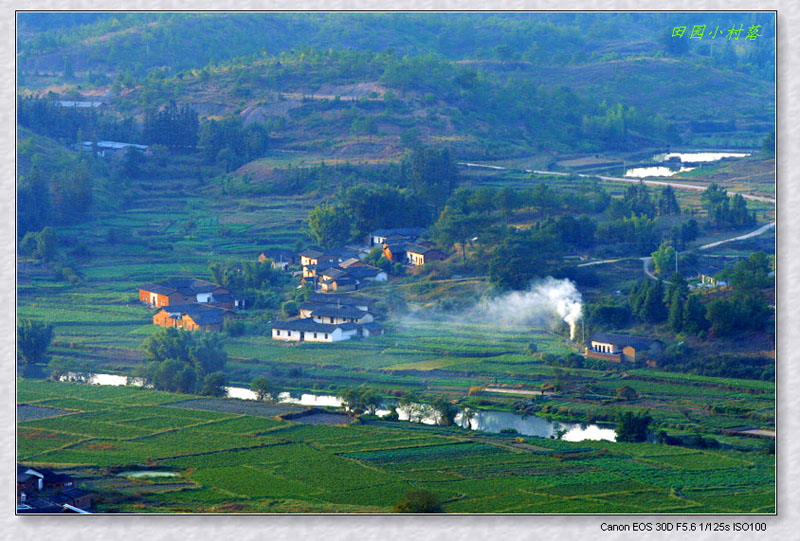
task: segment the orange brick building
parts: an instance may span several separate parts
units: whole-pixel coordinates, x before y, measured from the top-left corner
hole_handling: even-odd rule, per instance
[[[153,316],[153,324],[165,327],[172,327],[192,331],[196,330],[221,332],[225,320],[236,316],[232,311],[204,304],[188,304],[186,305],[172,305],[164,307]]]

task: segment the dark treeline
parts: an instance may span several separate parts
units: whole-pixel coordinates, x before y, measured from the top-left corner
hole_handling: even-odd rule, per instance
[[[267,129],[264,125],[255,123],[244,126],[239,116],[225,118],[221,120],[207,120],[200,125],[198,147],[205,163],[219,165],[229,172],[252,160],[263,156],[269,146],[269,134]]]
[[[322,247],[329,248],[340,246],[351,240],[362,239],[370,231],[379,228],[426,226],[432,222],[459,181],[456,165],[447,149],[436,149],[417,144],[402,160],[397,177],[401,186],[376,185],[360,185],[344,187],[338,191],[334,203],[317,206],[309,215],[309,231],[312,238]]]
[[[199,123],[197,113],[186,105],[180,106],[171,101],[167,106],[161,109],[151,109],[146,112],[142,132],[144,140],[149,144],[160,144],[172,148],[181,148],[194,149],[197,144]]]
[[[67,144],[85,141],[109,140],[129,142],[138,142],[139,134],[135,119],[131,117],[120,119],[95,108],[82,108],[58,105],[56,95],[44,97],[17,97],[17,123],[38,133],[58,140]]]
[[[31,61],[36,55],[103,35],[111,34],[101,47],[89,47],[84,53],[92,62],[105,63],[119,70],[139,65],[148,68],[173,64],[181,69],[200,68],[209,63],[260,54],[264,51],[274,54],[308,46],[325,50],[348,48],[374,53],[391,49],[402,55],[440,54],[450,59],[475,58],[560,65],[593,61],[606,55],[595,50],[597,42],[615,35],[626,35],[629,40],[649,42],[647,49],[651,54],[710,57],[719,65],[738,69],[774,65],[774,60],[760,51],[774,44],[775,17],[767,13],[744,13],[706,14],[703,24],[727,29],[734,25],[762,25],[761,38],[742,51],[723,46],[712,51],[705,40],[669,39],[672,26],[694,24],[679,14],[620,13],[613,16],[592,13],[396,14],[326,14],[254,13],[244,14],[134,13],[58,15],[26,13],[19,16],[19,23],[28,31],[20,41],[19,49],[24,61]]]
[[[197,113],[187,106],[180,106],[172,102],[160,109],[151,109],[146,112],[141,128],[133,117],[120,118],[98,108],[85,108],[59,105],[57,96],[51,94],[47,96],[19,97],[17,101],[17,115],[18,123],[42,135],[56,139],[65,144],[104,140],[132,143],[159,144],[172,148],[182,148],[193,149],[197,145],[198,127]]]

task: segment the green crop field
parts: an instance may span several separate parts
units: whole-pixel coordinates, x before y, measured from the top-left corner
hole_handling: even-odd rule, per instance
[[[704,451],[649,443],[637,444],[583,441],[578,444],[547,439],[495,437],[454,428],[385,422],[339,426],[301,425],[287,421],[228,412],[191,409],[187,396],[126,387],[94,387],[81,384],[17,380],[21,403],[68,407],[76,413],[21,422],[18,427],[18,456],[22,463],[66,471],[76,477],[78,485],[93,493],[98,511],[198,512],[389,511],[409,488],[423,488],[438,494],[446,512],[547,513],[601,512],[656,513],[773,512],[774,456],[720,449]],[[175,472],[178,478],[120,479],[115,473],[132,467]],[[134,489],[139,497],[133,504],[128,496]]]

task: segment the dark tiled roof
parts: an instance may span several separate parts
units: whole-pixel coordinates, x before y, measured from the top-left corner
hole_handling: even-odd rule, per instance
[[[432,247],[426,246],[422,246],[418,244],[412,244],[410,243],[406,245],[405,251],[423,255],[432,252],[437,252],[442,253],[439,251]]]
[[[332,279],[326,279],[321,281],[321,283],[328,284],[336,283],[338,285],[347,285],[356,284],[356,280],[349,276],[345,275],[338,278]]]
[[[18,504],[17,513],[22,513],[26,514],[33,513],[61,513],[65,511],[63,507],[52,502],[41,498],[36,498],[27,501],[22,504]],[[23,507],[19,505],[25,505]]]
[[[325,317],[351,318],[358,319],[369,313],[354,307],[338,307],[335,305],[324,305],[312,310],[312,316]]]
[[[162,307],[158,312],[165,311],[170,314],[188,315],[193,321],[199,325],[203,325],[222,324],[224,320],[224,316],[231,313],[231,311],[221,308],[204,304],[188,304],[186,305],[173,305]]]
[[[361,325],[361,326],[369,331],[375,331],[382,330],[385,328],[379,323],[374,321],[372,322],[366,323]]]
[[[339,324],[326,324],[318,323],[309,318],[287,321],[277,321],[272,324],[273,329],[294,331],[315,332],[332,333],[339,328],[346,330],[358,327],[351,323]]]
[[[612,344],[622,346],[622,347],[629,346],[639,349],[648,349],[655,343],[661,342],[658,340],[644,337],[612,333],[596,332],[590,337],[589,342],[593,341]]]
[[[363,306],[370,306],[373,302],[371,299],[349,295],[336,294],[316,293],[317,292],[309,294],[308,300],[310,302],[340,305]]]
[[[190,278],[186,279],[182,278],[177,278],[155,283],[149,283],[139,287],[141,289],[150,292],[166,295],[176,292],[189,296],[199,293],[206,293],[211,292],[217,289],[226,289],[219,285],[205,280]]]
[[[365,278],[374,277],[378,275],[379,273],[384,272],[382,269],[368,265],[362,265],[364,266],[350,267],[347,270],[347,274],[355,278]]]
[[[386,229],[382,228],[383,229],[378,229],[370,233],[371,236],[376,236],[385,237],[389,235],[410,236],[420,236],[426,233],[428,230],[424,228],[390,228]]]
[[[337,267],[332,267],[320,273],[318,269],[318,274],[322,274],[324,276],[329,277],[333,279],[336,279],[348,276],[348,272],[345,271]]]
[[[325,255],[324,253],[315,249],[307,249],[297,254],[301,257],[305,257],[313,259],[318,259]]]

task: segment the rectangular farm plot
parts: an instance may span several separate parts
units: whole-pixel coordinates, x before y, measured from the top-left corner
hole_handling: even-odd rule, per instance
[[[260,417],[273,417],[293,412],[302,411],[304,407],[279,404],[271,404],[254,401],[249,401],[234,399],[212,398],[199,398],[166,404],[167,406],[180,409],[199,410],[238,414],[243,414]]]
[[[56,432],[34,428],[28,428],[20,427],[17,431],[17,455],[19,460],[25,460],[38,454],[79,442],[85,438],[81,436]]]
[[[16,410],[17,420],[19,422],[23,422],[31,420],[42,419],[59,416],[74,412],[53,407],[43,407],[27,404],[17,404]]]
[[[123,425],[107,422],[103,422],[87,417],[83,414],[73,414],[66,416],[29,421],[20,425],[22,427],[49,430],[67,434],[71,434],[83,437],[126,440],[151,434],[154,430],[127,425]]]
[[[249,498],[307,499],[317,497],[322,491],[313,484],[308,484],[276,475],[263,466],[241,465],[201,469],[190,474],[190,478],[206,487],[221,489],[230,493]]]

